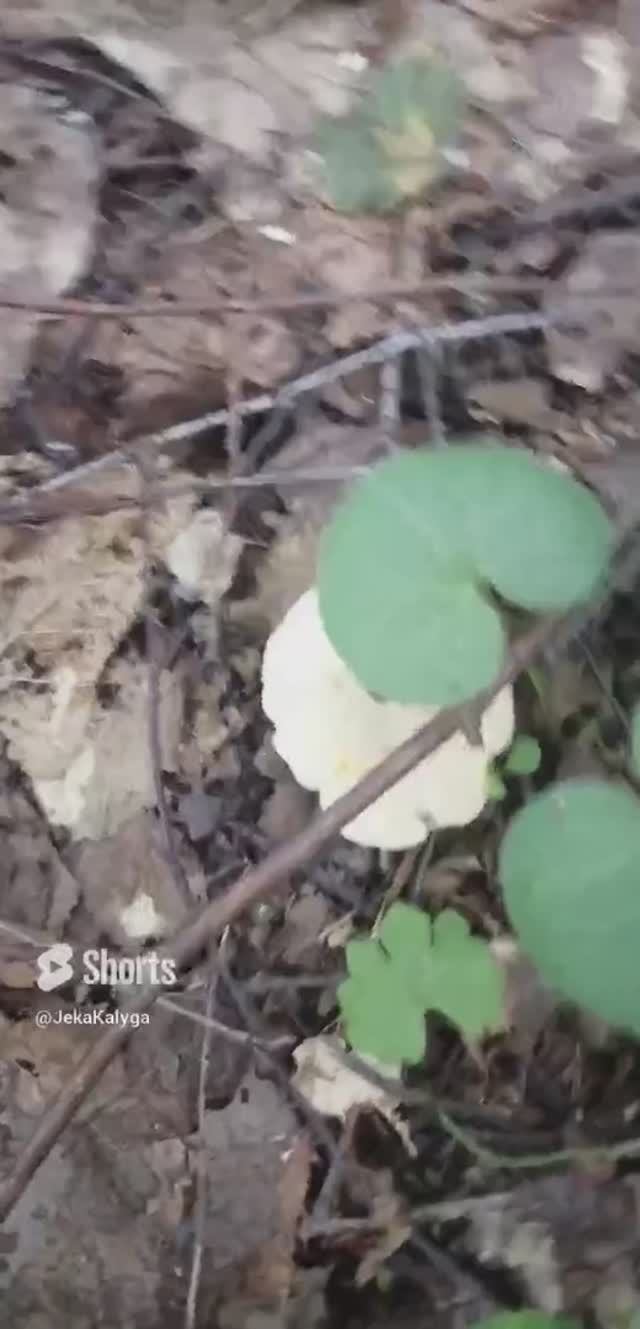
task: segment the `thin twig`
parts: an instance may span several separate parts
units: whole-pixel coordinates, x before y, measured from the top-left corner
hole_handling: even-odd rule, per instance
[[[193,1011],[174,998],[163,994],[156,999],[156,1004],[186,1018],[191,1021],[220,1035],[229,1041],[244,1045],[255,1044],[272,1052],[287,1052],[297,1040],[293,1037],[285,1035],[272,1039],[256,1037],[249,1031],[230,1027],[209,1014],[203,1014],[198,1011]]]
[[[358,1116],[358,1107],[354,1106],[347,1111],[342,1134],[328,1168],[320,1190],[308,1220],[309,1229],[328,1220],[341,1182],[348,1156],[352,1148],[354,1132]]]
[[[458,1222],[475,1213],[484,1211],[488,1204],[502,1203],[507,1197],[506,1192],[495,1192],[487,1195],[464,1197],[458,1200],[431,1202],[416,1206],[406,1212],[406,1220],[413,1225],[432,1223]],[[320,1237],[346,1236],[383,1230],[387,1221],[385,1214],[372,1213],[365,1216],[322,1218],[317,1219],[313,1214],[304,1222],[302,1236],[305,1241]]]
[[[147,714],[149,749],[156,806],[162,831],[165,859],[173,877],[177,890],[187,904],[191,901],[189,886],[177,846],[175,830],[172,825],[163,777],[164,768],[161,732],[161,713],[162,707],[161,680],[164,662],[160,661],[160,628],[156,622],[149,602],[152,586],[149,572],[150,562],[150,545],[147,514],[147,493],[152,477],[148,458],[138,464],[141,503],[143,508],[143,534],[146,550],[146,605],[144,618],[148,676],[148,707]]]
[[[265,393],[236,404],[233,410],[242,418],[290,406],[300,397],[370,365],[378,364],[424,345],[425,340],[430,344],[455,344],[491,336],[539,331],[562,319],[563,311],[559,309],[538,313],[516,312],[439,325],[433,328],[422,328],[396,332],[374,343],[366,349],[341,358],[295,379],[284,385],[274,394]],[[55,477],[34,488],[25,499],[25,504],[35,495],[54,492],[90,478],[112,465],[130,463],[135,455],[146,448],[169,447],[214,429],[228,426],[230,409],[222,408],[190,420],[180,422],[163,430],[134,438],[121,448],[114,449],[91,461]],[[257,482],[249,477],[237,477],[233,483],[249,485]]]
[[[33,488],[23,495],[0,507],[0,524],[7,525],[41,524],[84,516],[104,515],[115,511],[138,510],[142,505],[141,497],[135,494],[121,496],[98,492],[78,491],[71,506],[66,489],[56,484],[54,489],[45,481],[43,486]],[[310,484],[331,485],[353,479],[365,473],[368,466],[340,466],[295,470],[267,471],[252,475],[223,476],[202,480],[195,477],[187,483],[156,485],[144,500],[148,508],[160,506],[175,498],[238,490],[257,490],[265,488],[290,488],[305,487]],[[83,464],[70,474],[69,485],[74,478],[83,479],[77,472],[86,472]]]
[[[161,825],[165,859],[170,869],[177,888],[186,904],[191,898],[187,877],[181,861],[176,841],[175,829],[172,825],[163,777],[163,760],[161,734],[161,682],[162,668],[159,661],[157,641],[158,627],[153,618],[149,609],[145,617],[148,670],[148,732],[155,799]]]
[[[230,922],[274,889],[282,881],[318,855],[345,826],[451,736],[473,712],[479,717],[502,688],[510,684],[574,618],[576,614],[546,617],[515,641],[504,665],[492,686],[479,694],[475,701],[443,710],[384,759],[345,794],[313,818],[303,830],[279,847],[211,902],[159,952],[162,957],[172,959],[178,968],[187,968]],[[0,1187],[0,1220],[10,1213],[44,1159],[112,1060],[127,1042],[131,1031],[130,1022],[110,1026],[71,1075],[65,1086],[47,1110],[15,1164],[11,1174]],[[158,994],[156,989],[146,984],[123,1008],[123,1014],[146,1013],[153,1005]]]
[[[215,300],[166,301],[162,299],[118,304],[71,298],[43,301],[0,296],[0,308],[30,312],[59,317],[65,316],[123,320],[164,317],[188,317],[227,313],[260,314],[333,307],[362,300],[369,302],[452,290],[468,297],[513,294],[540,294],[548,288],[548,281],[538,278],[518,278],[479,274],[468,277],[457,272],[430,277],[419,282],[405,281],[384,284],[361,292],[328,290],[283,297],[266,297],[253,300],[221,297]]]
[[[202,1041],[199,1074],[197,1106],[198,1136],[198,1146],[196,1176],[196,1196],[193,1251],[190,1277],[185,1312],[185,1329],[194,1329],[196,1321],[197,1299],[201,1275],[208,1193],[204,1141],[204,1122],[206,1102],[206,1093],[212,1032],[211,1023],[214,994],[217,981],[217,974],[212,965],[208,979],[205,1014],[206,1022]]]
[[[409,1246],[420,1253],[454,1288],[459,1287],[464,1291],[465,1296],[479,1301],[482,1307],[482,1312],[493,1310],[503,1310],[504,1306],[491,1292],[488,1286],[475,1274],[471,1268],[466,1266],[447,1250],[442,1247],[430,1235],[413,1233],[408,1242]]]
[[[485,1166],[492,1169],[517,1170],[543,1169],[576,1163],[591,1165],[604,1162],[609,1163],[640,1156],[640,1137],[599,1146],[593,1145],[569,1147],[542,1153],[512,1155],[499,1152],[477,1141],[474,1135],[454,1121],[448,1113],[440,1110],[438,1114],[441,1124],[448,1134]]]
[[[607,187],[596,190],[582,187],[566,193],[558,198],[553,197],[545,202],[515,218],[515,225],[519,232],[528,231],[541,226],[547,226],[551,223],[566,222],[602,211],[607,211],[640,200],[640,176],[634,175],[629,178],[622,179]]]
[[[423,407],[429,430],[429,438],[434,446],[439,447],[446,445],[446,436],[440,408],[440,382],[442,371],[442,352],[440,344],[436,343],[417,352],[416,359]]]
[[[400,404],[402,373],[402,365],[399,357],[393,357],[382,364],[380,375],[379,410],[378,420],[381,434],[390,450],[398,449],[398,434],[400,422]]]

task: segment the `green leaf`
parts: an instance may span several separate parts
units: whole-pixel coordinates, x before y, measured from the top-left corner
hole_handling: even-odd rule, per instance
[[[631,768],[636,778],[640,780],[640,704],[634,709],[631,721]]]
[[[508,754],[504,763],[504,771],[513,775],[525,776],[533,774],[538,769],[541,759],[541,751],[539,742],[532,736],[523,734],[517,735]]]
[[[418,193],[440,173],[444,164],[441,149],[454,141],[462,110],[461,85],[457,75],[442,62],[420,59],[407,59],[374,72],[368,91],[357,108],[345,117],[324,117],[318,124],[313,147],[320,164],[320,181],[332,205],[342,211],[390,211],[404,199]]]
[[[556,1317],[533,1309],[514,1312],[502,1312],[476,1323],[472,1329],[579,1329],[577,1322],[565,1317]]]
[[[436,451],[405,452],[384,461],[357,484],[337,510],[321,542],[318,575],[320,608],[326,630],[336,650],[366,687],[384,697],[407,703],[454,704],[475,694],[494,680],[504,657],[504,637],[501,618],[489,600],[486,582],[492,576],[497,589],[529,608],[561,608],[590,593],[605,568],[610,542],[609,524],[594,498],[568,477],[549,471],[529,456],[498,445],[467,444]]]
[[[487,798],[492,801],[497,802],[502,801],[506,795],[507,789],[503,779],[495,765],[491,764],[487,767],[485,783]]]
[[[432,923],[427,915],[411,906],[396,902],[385,917],[377,939],[360,940],[349,943],[346,949],[349,977],[337,990],[347,1038],[359,1052],[389,1063],[421,1061],[425,1050],[425,1011],[438,1009],[452,1021],[470,1041],[503,1026],[503,974],[485,942],[471,937],[465,920],[453,910],[445,911]]]
[[[479,443],[452,450],[461,473],[459,484],[465,509],[461,515],[467,529],[467,539],[478,574],[487,580],[505,599],[524,608],[540,611],[561,610],[589,598],[605,570],[612,544],[612,528],[606,514],[592,493],[569,475],[533,458],[526,450]]]
[[[569,999],[587,1008],[609,1022],[640,1034],[640,801],[624,786],[602,781],[576,780],[559,784],[532,800],[513,820],[501,845],[499,871],[509,916],[520,941],[538,967],[545,981]]]
[[[471,936],[465,919],[454,910],[446,910],[437,916],[433,925],[432,947],[426,968],[424,992],[427,1009],[438,1010],[458,1027],[467,1040],[474,1042],[484,1034],[496,1031],[504,1026],[504,974],[485,941]]]
[[[376,140],[371,124],[358,112],[349,117],[340,118],[326,117],[318,127],[313,149],[320,160],[320,183],[333,207],[342,212],[351,213],[362,211],[384,212],[393,209],[398,199],[397,190],[386,169],[386,158],[382,147]]]
[[[387,65],[374,75],[366,108],[374,125],[381,125],[392,132],[401,133],[414,116],[427,126],[434,141],[440,148],[450,145],[455,139],[464,109],[463,85],[455,71],[443,61],[420,58],[408,58]]]
[[[348,1040],[358,1052],[374,1057],[384,1063],[404,1062],[414,1064],[422,1060],[426,1045],[424,1007],[416,977],[419,967],[412,969],[403,962],[403,939],[409,957],[414,950],[414,937],[419,936],[425,954],[429,942],[420,931],[417,916],[427,921],[418,910],[408,910],[410,917],[405,917],[406,906],[400,904],[392,907],[385,922],[395,930],[393,957],[375,940],[359,940],[348,943],[346,950],[347,965],[350,977],[338,987],[337,994]]]

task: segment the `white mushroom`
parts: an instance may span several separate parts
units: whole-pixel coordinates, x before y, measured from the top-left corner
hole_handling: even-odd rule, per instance
[[[322,808],[332,803],[397,746],[433,717],[439,708],[378,701],[366,691],[336,653],[322,626],[316,590],[310,589],[298,599],[269,638],[264,652],[262,676],[264,711],[275,727],[274,746],[302,786],[318,792]],[[491,759],[511,743],[514,726],[512,690],[505,687],[482,715],[482,745],[473,746],[459,731],[346,827],[343,834],[357,843],[387,849],[402,849],[421,843],[433,827],[466,825],[478,816],[487,800],[487,768]]]

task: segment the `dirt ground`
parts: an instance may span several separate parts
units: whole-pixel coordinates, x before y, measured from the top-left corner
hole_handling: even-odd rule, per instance
[[[30,1329],[404,1329],[461,1329],[496,1311],[534,1306],[608,1329],[627,1329],[640,1307],[640,1059],[634,1042],[556,1002],[512,941],[496,889],[496,851],[505,822],[531,791],[562,775],[620,769],[630,707],[640,699],[640,562],[633,536],[640,521],[640,0],[361,0],[361,4],[261,0],[5,0],[0,15],[0,599],[0,1204],[0,1325]],[[313,577],[318,534],[352,474],[392,448],[497,434],[567,463],[602,494],[632,535],[606,601],[582,629],[516,684],[519,724],[542,745],[537,774],[513,780],[477,822],[401,854],[364,849],[339,837],[278,875],[278,882],[199,946],[109,1057],[100,1058],[123,992],[111,971],[88,984],[77,959],[89,949],[127,958],[165,947],[236,879],[309,826],[316,806],[275,752],[260,701],[260,656],[269,633]],[[452,903],[501,958],[507,972],[510,1028],[472,1054],[448,1024],[432,1017],[427,1058],[407,1076],[383,1080],[345,1055],[336,1033],[336,987],[344,972],[344,941],[399,896],[434,910]],[[427,44],[451,62],[465,88],[464,120],[444,172],[386,213],[334,209],[313,176],[313,131],[319,117],[347,113],[369,73]],[[40,990],[37,955],[57,942],[71,948],[64,983]],[[52,1113],[81,1067],[87,1089],[52,1128]]]

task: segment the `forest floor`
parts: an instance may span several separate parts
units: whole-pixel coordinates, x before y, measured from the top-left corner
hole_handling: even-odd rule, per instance
[[[543,761],[534,776],[515,777],[470,828],[442,831],[407,853],[381,853],[335,837],[305,859],[298,837],[312,827],[316,804],[275,753],[259,697],[262,648],[283,614],[313,580],[318,533],[352,474],[395,447],[497,435],[565,463],[606,496],[625,530],[640,524],[640,1],[364,0],[360,5],[269,1],[255,10],[207,0],[5,0],[0,17],[0,602],[6,634],[0,648],[0,1122],[2,1146],[1,1324],[29,1329],[370,1329],[460,1329],[498,1311],[531,1306],[613,1329],[627,1329],[640,1303],[640,1061],[636,1043],[555,1001],[511,939],[496,887],[496,851],[507,820],[532,791],[563,775],[622,768],[630,712],[640,695],[640,573],[636,547],[596,615],[516,683],[518,727],[539,740]],[[472,1054],[446,1021],[431,1017],[425,1062],[391,1084],[346,1063],[335,1029],[345,941],[400,896],[433,911],[452,903],[501,956],[507,972],[510,1028]],[[467,89],[463,123],[446,174],[389,214],[340,213],[308,183],[309,145],[317,117],[346,111],[364,77],[427,41],[445,55]],[[103,1056],[122,994],[107,971],[97,986],[83,977],[83,952],[127,957],[173,939],[189,962],[130,1034]],[[200,928],[197,948],[184,949],[184,925],[255,865],[287,846],[294,851],[249,905]],[[71,948],[71,972],[48,992],[38,987],[38,954],[56,943]]]

